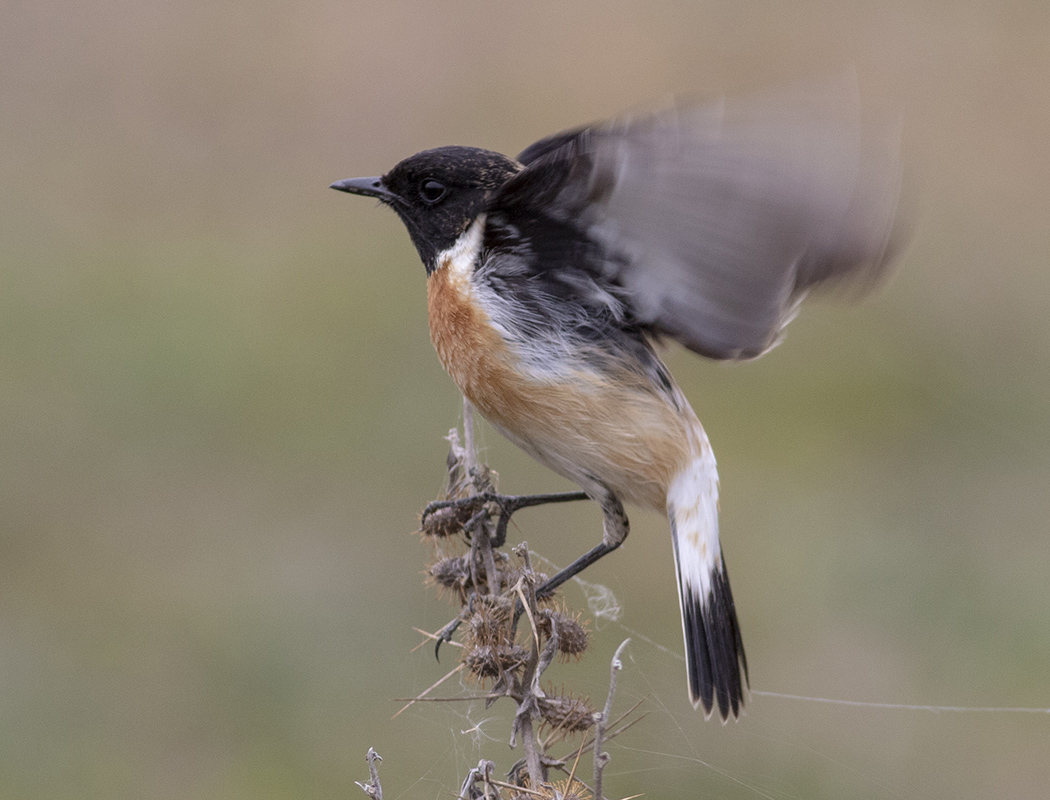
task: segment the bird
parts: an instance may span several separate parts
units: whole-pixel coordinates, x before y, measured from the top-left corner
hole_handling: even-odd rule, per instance
[[[463,395],[505,437],[598,502],[603,518],[601,542],[562,573],[584,567],[620,546],[630,531],[624,503],[664,513],[669,520],[685,650],[689,700],[709,718],[716,707],[723,722],[741,715],[748,685],[747,660],[719,536],[719,481],[713,449],[696,414],[659,354],[669,339],[706,358],[732,362],[757,358],[776,345],[806,294],[817,288],[837,288],[855,299],[881,283],[898,248],[899,128],[865,123],[853,92],[834,84],[772,91],[736,100],[686,101],[572,128],[532,143],[514,158],[474,146],[439,146],[407,157],[381,176],[337,181],[330,188],[376,199],[400,216],[425,268],[430,335],[441,362]]]

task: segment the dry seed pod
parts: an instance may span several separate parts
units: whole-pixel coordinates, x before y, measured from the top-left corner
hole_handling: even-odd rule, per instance
[[[584,732],[594,725],[593,716],[595,712],[584,700],[567,695],[548,694],[547,697],[538,698],[538,707],[543,720],[554,729],[570,732]]]
[[[487,596],[475,597],[474,612],[468,619],[468,636],[470,641],[477,646],[497,646],[509,643],[511,636],[510,624],[512,604],[510,600],[504,597]]]
[[[421,525],[421,531],[424,536],[438,538],[447,538],[463,532],[464,526],[473,516],[475,509],[469,504],[464,506],[443,508],[434,511],[426,516]]]
[[[514,644],[503,644],[501,645],[479,645],[472,648],[467,652],[463,660],[470,672],[480,678],[496,678],[519,667],[529,656],[529,651],[522,646]]]
[[[509,619],[513,606],[513,602],[511,598],[505,596],[481,595],[474,599],[474,607],[475,611],[503,619]]]
[[[588,645],[588,634],[586,629],[579,621],[579,615],[571,615],[563,611],[551,610],[542,615],[537,621],[537,626],[542,634],[550,638],[552,629],[557,632],[559,652],[566,656],[581,657]]]
[[[456,590],[461,593],[470,588],[472,584],[469,565],[469,556],[464,555],[460,556],[452,556],[440,559],[429,567],[428,574],[439,586]]]

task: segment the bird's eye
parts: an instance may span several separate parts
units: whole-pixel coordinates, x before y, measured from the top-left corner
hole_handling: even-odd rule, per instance
[[[447,194],[447,190],[444,184],[432,179],[426,179],[420,185],[419,192],[420,196],[425,203],[432,205],[437,203],[443,199]]]

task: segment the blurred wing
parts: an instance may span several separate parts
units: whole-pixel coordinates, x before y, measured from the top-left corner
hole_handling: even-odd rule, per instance
[[[822,284],[847,284],[861,291],[870,288],[886,270],[899,184],[896,138],[863,129],[850,87],[823,86],[797,92],[710,107],[682,107],[643,116],[629,117],[559,134],[531,145],[518,158],[526,167],[502,188],[491,206],[509,224],[528,229],[540,250],[574,255],[573,269],[584,269],[625,299],[635,324],[669,335],[695,351],[714,358],[738,359],[758,356],[773,346],[806,292]]]

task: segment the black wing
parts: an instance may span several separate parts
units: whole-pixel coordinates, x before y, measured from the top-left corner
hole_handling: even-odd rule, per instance
[[[557,256],[546,262],[583,272],[626,302],[631,323],[655,333],[669,335],[695,351],[714,358],[738,359],[758,356],[775,344],[803,296],[816,285],[847,283],[863,292],[883,275],[888,259],[899,184],[896,136],[869,136],[856,114],[855,94],[838,86],[823,86],[779,96],[707,107],[685,107],[608,122],[558,134],[529,146],[518,158],[526,167],[506,184],[491,202],[490,213],[512,229],[526,230],[534,248]]]

